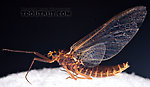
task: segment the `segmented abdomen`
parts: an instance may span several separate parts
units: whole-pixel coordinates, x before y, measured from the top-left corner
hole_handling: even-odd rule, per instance
[[[86,75],[94,77],[103,77],[114,76],[114,75],[123,71],[129,67],[128,62],[127,63],[119,64],[115,66],[98,66],[91,68],[85,67],[82,65],[81,64],[78,68],[78,71]]]
[[[76,65],[75,60],[70,58],[67,58],[62,55],[60,55],[60,56],[57,60],[57,62],[61,65],[66,65],[69,70],[75,73],[76,73],[75,68],[75,66],[77,66],[78,71],[88,76],[97,77],[103,77],[114,76],[114,75],[123,71],[129,67],[128,62],[127,63],[119,64],[115,66],[96,66],[91,68],[89,67],[85,67],[84,65],[80,64],[78,64]]]

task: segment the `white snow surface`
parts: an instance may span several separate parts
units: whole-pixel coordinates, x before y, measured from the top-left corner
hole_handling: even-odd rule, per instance
[[[65,72],[60,70],[64,69],[62,68],[43,68],[45,69],[35,70],[31,70],[28,75],[28,79],[32,84],[32,85],[27,82],[25,78],[25,76],[26,72],[23,72],[11,74],[5,77],[0,78],[0,87],[150,87],[150,79],[145,78],[138,76],[134,74],[122,73],[118,74],[115,76],[108,77],[102,78],[93,78],[92,80],[84,79],[80,79],[76,80],[72,79],[66,79],[69,75]]]

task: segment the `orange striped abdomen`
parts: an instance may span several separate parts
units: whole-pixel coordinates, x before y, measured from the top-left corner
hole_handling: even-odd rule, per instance
[[[114,76],[114,75],[123,71],[129,67],[128,62],[127,63],[119,64],[115,66],[98,66],[91,68],[85,67],[81,65],[80,67],[79,65],[78,71],[86,75],[94,77],[103,77]]]

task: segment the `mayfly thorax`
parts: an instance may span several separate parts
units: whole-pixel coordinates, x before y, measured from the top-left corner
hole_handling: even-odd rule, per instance
[[[70,51],[66,54],[63,50],[61,51],[55,52],[57,51],[52,52],[52,51],[49,52],[47,57],[37,52],[16,50],[4,49],[2,50],[16,52],[28,53],[32,53],[38,56],[40,58],[34,58],[25,77],[28,82],[27,77],[28,73],[32,66],[35,60],[43,62],[52,63],[56,61],[63,67],[70,76],[69,78],[76,79],[74,80],[81,79],[93,79],[90,77],[103,77],[114,76],[114,75],[123,71],[129,67],[128,62],[120,64],[113,66],[100,66],[99,64],[103,61],[107,60],[118,54],[130,41],[135,35],[139,29],[145,18],[147,11],[146,12],[146,7],[142,6],[136,6],[138,7],[131,8],[124,11],[113,17],[108,21],[104,24],[92,32],[75,43],[70,47]],[[78,75],[80,75],[83,77],[78,77]]]

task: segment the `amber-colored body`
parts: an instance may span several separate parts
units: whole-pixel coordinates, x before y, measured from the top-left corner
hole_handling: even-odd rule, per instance
[[[67,77],[69,78],[76,79],[74,80],[81,79],[92,79],[91,76],[94,77],[103,77],[114,76],[114,75],[123,71],[129,67],[128,62],[127,63],[119,64],[115,66],[102,66],[88,67],[84,66],[81,60],[76,60],[78,59],[74,58],[74,54],[69,54],[62,52],[64,51],[59,51],[58,54],[52,54],[57,52],[56,51],[52,52],[50,52],[48,53],[48,57],[46,57],[41,54],[37,52],[28,51],[12,50],[8,49],[4,49],[2,50],[16,52],[28,53],[32,53],[36,55],[41,58],[34,58],[28,71],[25,76],[26,80],[31,84],[28,80],[27,77],[28,74],[35,60],[44,62],[51,63],[55,61],[56,61],[60,64],[58,65],[62,65],[62,66],[70,76],[71,77]],[[79,77],[76,75],[80,75],[84,77]],[[51,57],[52,59],[49,58]]]
[[[91,75],[93,77],[103,77],[114,76],[114,75],[123,71],[129,67],[128,62],[126,63],[120,64],[113,66],[99,66],[91,67],[87,67],[82,64],[82,62],[78,61],[76,61],[73,57],[73,56],[66,54],[65,54],[61,52],[58,53],[60,54],[52,57],[57,57],[56,60],[59,64],[63,66],[63,68],[65,68],[67,70],[69,71],[67,72],[71,71],[76,74],[78,75],[78,74],[83,76],[85,76],[81,78],[85,79],[83,78],[87,79],[91,79]],[[73,78],[76,80],[76,78],[72,77]],[[78,76],[77,78],[79,78]]]

